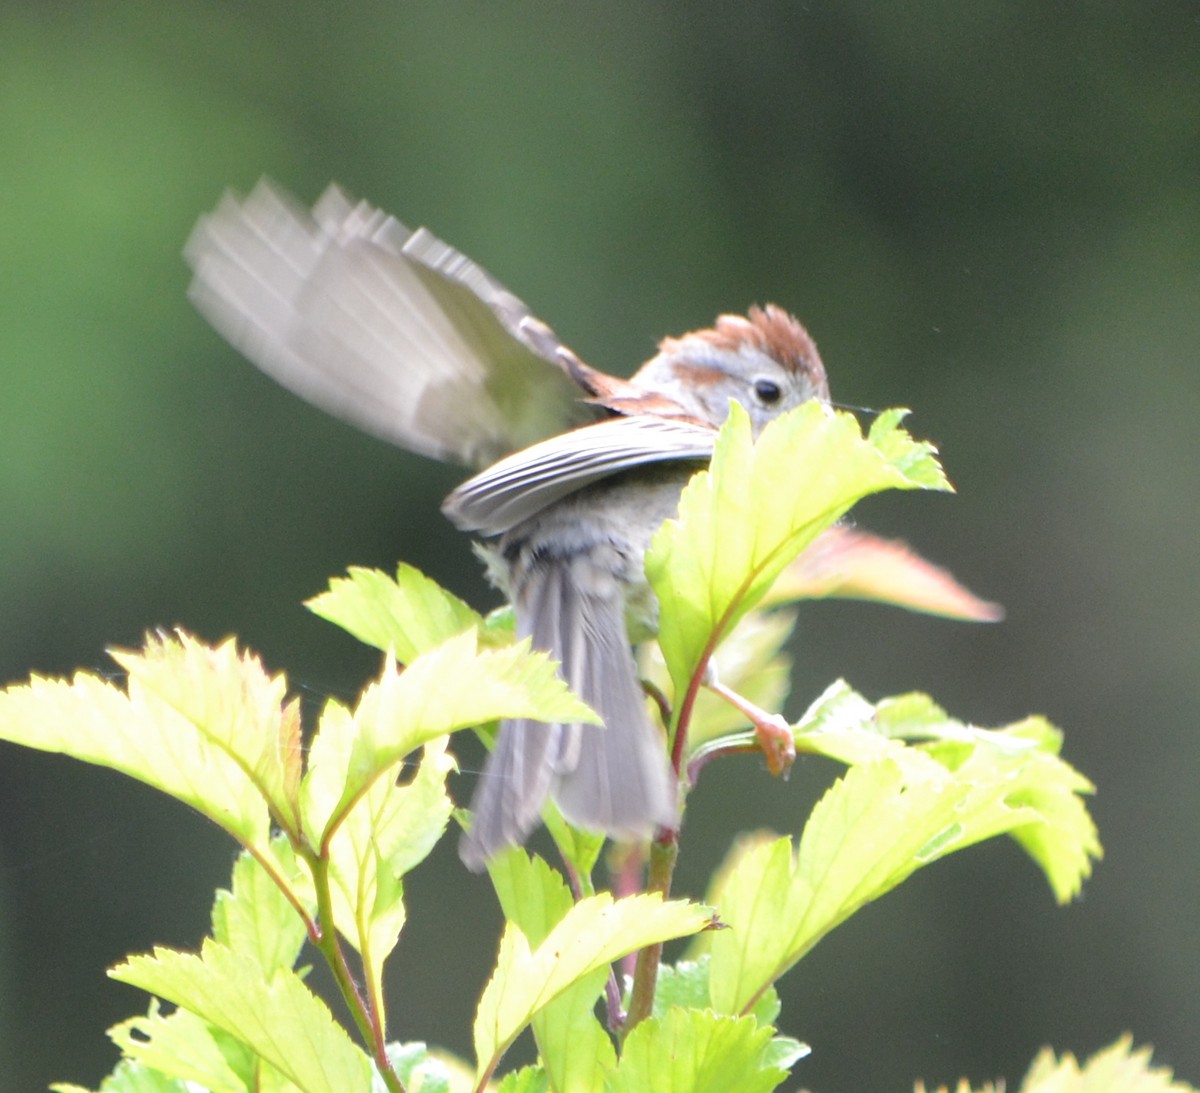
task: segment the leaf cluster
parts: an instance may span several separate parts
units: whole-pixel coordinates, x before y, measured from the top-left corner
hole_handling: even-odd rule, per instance
[[[636,850],[616,859],[616,898],[595,880],[603,839],[571,828],[548,804],[545,819],[564,861],[562,871],[518,849],[495,858],[489,874],[507,923],[473,1023],[473,1065],[395,1037],[389,1026],[383,969],[404,931],[406,883],[452,822],[453,733],[510,718],[595,721],[595,715],[566,688],[548,657],[514,641],[506,617],[485,618],[409,566],[395,576],[355,569],[309,603],[310,608],[385,653],[381,670],[352,707],[330,700],[306,740],[285,680],[231,642],[211,646],[183,633],[152,635],[141,650],[112,653],[126,675],[124,687],[86,672],[64,681],[35,677],[0,694],[0,738],[117,769],[180,800],[221,826],[243,849],[229,886],[214,903],[211,934],[195,953],[163,948],[130,957],[110,973],[152,995],[148,1012],[109,1030],[124,1056],[103,1090],[306,1093],[368,1091],[553,1090],[565,1093],[775,1089],[808,1049],[779,1030],[776,982],[835,926],[927,864],[995,835],[1011,835],[1042,870],[1059,901],[1075,896],[1101,849],[1083,800],[1091,785],[1060,758],[1060,733],[1039,717],[993,731],[955,721],[924,695],[871,702],[838,681],[788,731],[797,751],[827,757],[846,768],[814,808],[798,839],[762,834],[736,841],[703,904],[671,896],[676,832],[664,832],[651,848],[643,892]],[[846,589],[910,607],[980,618],[992,612],[939,571],[868,536],[849,540],[833,525],[859,498],[883,488],[949,488],[932,448],[908,437],[898,411],[880,416],[865,437],[853,418],[813,404],[783,417],[753,442],[746,416],[734,406],[708,470],[695,476],[647,555],[646,568],[662,609],[660,639],[644,660],[685,789],[716,756],[757,746],[742,716],[703,691],[714,670],[760,704],[777,709],[786,692],[792,601]],[[351,1017],[352,1031],[338,1022],[297,965],[306,946],[329,966]],[[539,1062],[497,1078],[504,1054],[531,1028]],[[662,962],[663,943],[691,937],[691,951],[674,965]],[[923,591],[910,597],[896,572],[917,575]],[[797,491],[788,467],[818,468]],[[631,982],[613,967],[637,953]]]

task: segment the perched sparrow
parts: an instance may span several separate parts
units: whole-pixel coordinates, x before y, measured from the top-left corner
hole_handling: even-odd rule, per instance
[[[626,381],[589,368],[480,267],[424,230],[415,231],[330,187],[311,212],[265,181],[244,199],[229,195],[196,228],[184,252],[195,273],[190,297],[211,323],[260,368],[312,403],[400,446],[435,457],[487,468],[450,494],[442,509],[456,525],[489,540],[492,575],[514,604],[517,632],[560,662],[563,679],[603,718],[604,726],[506,721],[473,798],[474,821],[459,850],[468,867],[479,870],[498,850],[527,838],[549,796],[572,823],[619,838],[645,838],[676,821],[676,781],[659,732],[650,721],[633,659],[627,622],[645,633],[656,625],[656,604],[644,578],[643,557],[653,532],[675,512],[683,484],[711,455],[715,433],[734,400],[746,407],[756,432],[774,417],[810,399],[828,400],[826,375],[814,344],[798,321],[774,306],[716,319],[716,327],[661,341],[658,353]]]

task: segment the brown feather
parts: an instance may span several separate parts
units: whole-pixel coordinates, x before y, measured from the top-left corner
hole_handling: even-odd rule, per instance
[[[667,354],[677,351],[687,339],[698,339],[724,351],[734,352],[748,344],[769,356],[791,371],[808,376],[819,396],[828,399],[828,385],[825,370],[815,343],[802,324],[785,310],[773,304],[768,304],[764,307],[752,306],[746,316],[725,314],[717,318],[714,328],[690,332],[678,338],[665,338],[659,345],[660,353]]]

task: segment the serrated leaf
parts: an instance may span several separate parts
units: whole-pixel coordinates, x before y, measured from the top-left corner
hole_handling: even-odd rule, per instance
[[[1006,802],[1011,808],[1023,805],[1033,810],[1041,820],[1012,827],[1009,833],[1041,867],[1059,903],[1073,898],[1090,872],[1092,859],[1103,856],[1094,825],[1082,798],[1094,791],[1090,782],[1058,757],[1063,734],[1042,717],[1030,717],[1001,729],[984,729],[953,719],[926,694],[912,693],[870,703],[839,680],[819,698],[796,726],[796,748],[854,764],[887,757],[904,766],[923,763],[930,756],[952,771],[963,768],[962,777],[972,777],[989,763],[996,767],[986,778],[1012,778]],[[921,744],[917,747],[906,747],[904,742]]]
[[[531,946],[537,947],[571,909],[574,901],[564,878],[543,859],[520,848],[512,848],[489,861],[488,872],[506,920],[519,928]]]
[[[1151,1048],[1132,1049],[1132,1036],[1126,1034],[1113,1044],[1092,1056],[1081,1069],[1074,1056],[1067,1054],[1057,1061],[1051,1049],[1044,1049],[1035,1061],[1020,1088],[1021,1093],[1196,1093],[1195,1087],[1185,1082],[1174,1080],[1172,1072],[1167,1068],[1151,1067]]]
[[[173,796],[214,821],[244,845],[266,852],[272,815],[279,824],[295,827],[294,806],[285,783],[291,732],[281,704],[286,686],[283,677],[268,677],[256,657],[238,652],[232,641],[211,648],[180,632],[174,637],[151,637],[142,653],[118,652],[113,654],[129,674],[126,691],[91,674],[78,672],[70,683],[33,676],[28,684],[10,687],[0,694],[0,738],[118,770]]]
[[[101,1084],[99,1093],[197,1093],[196,1088],[159,1072],[138,1062],[123,1059]],[[48,1088],[54,1093],[91,1093],[82,1087],[69,1083],[54,1083]]]
[[[555,1093],[596,1093],[604,1089],[605,1078],[616,1064],[616,1051],[612,1040],[595,1015],[596,998],[603,991],[609,973],[607,968],[602,968],[583,978],[536,1014],[532,1020],[533,1031],[543,1065]]]
[[[192,1012],[242,1043],[307,1093],[337,1093],[368,1088],[371,1069],[367,1056],[356,1047],[326,1007],[291,969],[279,969],[265,977],[257,966],[226,947],[206,939],[199,955],[157,947],[152,954],[134,956],[110,970],[111,977],[142,989]]]
[[[898,488],[917,488],[947,491],[953,490],[938,460],[936,447],[930,443],[913,439],[900,425],[910,412],[904,408],[891,408],[878,413],[868,433],[868,441],[905,480],[905,485]]]
[[[517,1071],[507,1074],[496,1088],[496,1093],[550,1093],[551,1085],[548,1076],[543,1068],[536,1066],[526,1066]]]
[[[353,715],[353,725],[345,725],[345,710],[331,714],[336,742],[321,744],[324,722],[315,738],[308,771],[301,790],[304,830],[315,845],[324,845],[357,798],[374,782],[421,745],[457,729],[507,717],[599,723],[595,714],[568,690],[548,656],[530,650],[527,642],[499,649],[479,650],[475,633],[470,630],[420,655],[401,673],[390,658],[379,680],[366,689]]]
[[[866,439],[852,416],[811,401],[769,424],[754,443],[747,414],[735,403],[718,436],[709,470],[695,475],[682,495],[677,519],[669,521],[658,531],[646,556],[646,574],[661,604],[659,641],[678,694],[683,692],[714,643],[760,600],[779,573],[807,545],[865,495],[889,488],[950,488],[930,446],[916,442],[898,427],[902,411],[880,415]]]
[[[843,680],[836,680],[816,699],[794,727],[794,737],[798,753],[822,755],[850,765],[875,761],[887,757],[903,759],[904,744],[882,729],[876,718],[877,707],[853,689]]]
[[[585,976],[533,1015],[532,1025],[540,1056],[555,1093],[581,1093],[602,1088],[604,1075],[616,1062],[613,1043],[594,1015],[594,1005],[609,972],[604,966],[590,976]],[[507,922],[517,925],[531,946],[536,948],[573,907],[573,897],[563,878],[542,859],[517,848],[496,857],[489,865],[489,872]]]
[[[555,844],[556,848],[566,864],[581,878],[590,878],[607,842],[607,836],[602,832],[596,832],[576,827],[568,823],[552,799],[543,806],[542,819]]]
[[[386,1049],[389,1061],[408,1093],[455,1093],[456,1089],[470,1089],[471,1070],[461,1063],[455,1068],[445,1059],[430,1051],[424,1042],[390,1043]],[[372,1086],[372,1093],[386,1093],[386,1086],[377,1073]]]
[[[812,1050],[808,1044],[791,1037],[775,1035],[772,1039],[765,1050],[763,1058],[764,1065],[773,1066],[785,1070],[789,1070],[801,1059],[811,1054]]]
[[[681,960],[672,965],[665,964],[660,967],[656,987],[653,1009],[653,1016],[661,1016],[672,1007],[703,1009],[710,1007],[709,971],[710,960],[707,952],[700,950],[697,958]],[[750,1013],[761,1025],[773,1025],[780,1014],[781,1006],[778,993],[772,988],[763,993]],[[706,933],[697,936],[693,944],[711,935]]]
[[[517,926],[509,924],[502,937],[496,968],[481,997],[474,1024],[474,1041],[480,1073],[487,1073],[520,1032],[541,1009],[585,977],[594,976],[594,998],[602,988],[607,967],[615,960],[642,947],[698,932],[710,924],[710,912],[705,907],[681,901],[664,902],[656,895],[636,895],[614,902],[606,892],[577,902],[537,947],[532,947]]]
[[[128,1019],[109,1030],[109,1035],[126,1056],[177,1080],[196,1083],[209,1093],[247,1093],[252,1090],[281,1088],[278,1082],[272,1085],[260,1082],[263,1060],[188,1010],[178,1009],[169,1015],[163,1015],[154,1000],[147,1016]],[[287,1083],[292,1091],[297,1087]]]
[[[991,739],[981,730],[971,730],[972,744],[936,742],[929,746],[903,748],[896,755],[854,766],[823,796],[806,824],[797,854],[788,838],[751,844],[724,873],[715,901],[727,929],[710,938],[712,1003],[720,1012],[741,1013],[833,927],[859,908],[894,887],[919,867],[994,835],[1012,832],[1039,862],[1060,902],[1075,893],[1100,850],[1093,826],[1078,796],[1091,786],[1059,758],[1038,747],[1012,745],[1046,737],[1040,725],[1023,736],[1020,725]]]
[[[750,1017],[737,1018],[715,1014],[710,1010],[674,1009],[640,1023],[627,1037],[620,1061],[609,1079],[607,1093],[640,1093],[652,1089],[657,1093],[768,1093],[787,1079],[787,1072],[767,1061],[773,1030]]]
[[[279,967],[292,968],[306,939],[306,924],[281,888],[256,859],[244,850],[235,861],[230,889],[217,891],[212,912],[212,935],[215,941],[258,963],[266,974]],[[302,874],[290,845],[285,836],[277,836],[271,843],[273,862],[285,871],[290,892],[303,887]]]
[[[309,766],[301,796],[306,831],[327,861],[332,911],[337,929],[360,954],[372,1005],[382,1022],[384,1013],[383,964],[395,945],[406,918],[402,878],[426,857],[443,833],[453,807],[444,784],[454,765],[442,736],[427,742],[420,765],[412,765],[404,741],[406,711],[401,685],[403,679],[389,658],[380,683],[370,685],[353,715],[338,703],[328,702],[309,752]],[[387,756],[389,746],[402,757],[372,768],[371,747]],[[395,726],[392,739],[388,741],[388,722]]]
[[[393,950],[406,919],[403,877],[427,856],[444,831],[453,807],[444,783],[455,764],[447,752],[444,737],[426,744],[416,773],[405,783],[396,782],[406,764],[397,764],[360,796],[328,842],[329,877],[335,925],[360,954],[373,1010],[384,1025],[385,1004],[382,979],[384,962]]]
[[[389,1059],[405,1086],[407,1093],[494,1093],[495,1086],[490,1082],[481,1090],[476,1087],[473,1068],[463,1060],[443,1049],[431,1048],[420,1042],[389,1044],[386,1049]],[[387,1093],[387,1087],[378,1073],[375,1073],[370,1093]]]
[[[673,965],[664,963],[659,969],[656,985],[652,1016],[661,1017],[671,1008],[703,1009],[709,1006],[709,958],[705,955],[696,960],[680,960]]]
[[[282,675],[269,677],[256,655],[240,653],[232,640],[212,648],[180,632],[173,638],[150,639],[141,653],[113,649],[109,654],[127,671],[129,695],[149,703],[152,697],[193,725],[205,743],[231,757],[267,802],[275,819],[285,830],[297,831],[296,801],[288,788],[288,771],[299,749],[297,711],[285,708],[286,680]]]
[[[316,614],[339,626],[363,642],[386,652],[391,651],[400,663],[406,664],[450,638],[480,625],[482,619],[472,608],[413,567],[401,563],[394,579],[381,571],[351,566],[347,577],[332,579],[328,590],[307,601],[306,606]]]
[[[902,764],[913,754],[916,762],[923,762],[922,755],[940,746],[944,758],[957,746],[965,756],[977,745],[1017,753],[1029,753],[1039,750],[1055,754],[1062,736],[1044,721],[1041,738],[1034,739],[1029,728],[994,730],[979,729],[950,717],[925,694],[911,693],[871,703],[842,680],[837,680],[820,695],[794,726],[797,751],[822,755],[851,765],[890,758]],[[907,750],[906,742],[929,742],[926,752]]]

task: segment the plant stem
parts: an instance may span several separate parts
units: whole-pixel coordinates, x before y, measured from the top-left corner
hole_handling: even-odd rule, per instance
[[[663,946],[660,942],[639,951],[634,971],[629,1007],[621,1032],[622,1040],[632,1028],[651,1015],[656,991],[658,970],[662,960]],[[704,650],[681,702],[674,712],[674,730],[671,740],[671,763],[676,775],[680,776],[690,722],[697,695],[716,641],[715,633]],[[669,899],[678,852],[678,827],[672,830],[665,830],[651,843],[647,868],[646,893],[659,893],[663,900]],[[664,699],[660,699],[662,707],[669,711]]]
[[[374,1017],[355,981],[335,927],[327,860],[314,853],[308,853],[306,857],[312,871],[317,898],[318,936],[312,938],[314,944],[324,957],[333,975],[362,1039],[369,1047],[382,1080],[390,1093],[406,1093],[405,1088],[387,1056],[385,1037],[380,1021]]]
[[[622,1037],[652,1013],[658,970],[661,963],[663,947],[660,942],[639,951],[635,969],[628,1013],[622,1032]],[[651,844],[649,858],[646,889],[648,893],[658,892],[664,900],[669,898],[674,870],[678,854],[678,833],[670,830]]]

